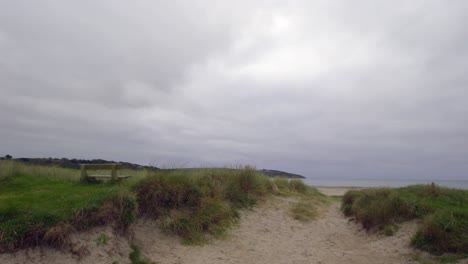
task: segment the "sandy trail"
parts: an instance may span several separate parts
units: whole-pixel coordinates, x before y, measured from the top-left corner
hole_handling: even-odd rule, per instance
[[[250,212],[243,213],[239,228],[235,228],[225,240],[216,240],[204,246],[183,246],[178,239],[162,234],[158,229],[148,228],[147,223],[137,225],[135,230],[138,244],[140,244],[148,257],[162,264],[173,263],[215,264],[220,263],[314,263],[411,263],[409,254],[413,252],[409,246],[410,236],[414,232],[415,224],[405,224],[396,235],[389,237],[376,234],[368,234],[343,217],[339,210],[339,203],[334,203],[318,219],[310,223],[304,224],[292,219],[288,212],[290,201],[278,197],[274,197]]]
[[[162,233],[154,221],[139,220],[134,227],[134,243],[140,246],[146,257],[161,264],[186,263],[196,264],[239,263],[290,263],[294,264],[307,263],[411,263],[408,255],[413,252],[409,246],[410,236],[414,233],[415,223],[406,224],[392,237],[366,233],[355,224],[345,219],[339,210],[339,203],[336,202],[324,210],[317,220],[305,224],[295,220],[288,214],[293,198],[271,197],[253,209],[243,211],[238,227],[234,227],[224,240],[215,239],[203,246],[182,246],[179,238]],[[108,227],[95,229],[74,236],[75,251],[83,250],[83,257],[46,248],[22,250],[14,254],[0,254],[0,264],[19,263],[114,263],[129,263],[128,255],[130,248],[128,240],[113,234],[112,229]],[[109,244],[97,246],[96,238],[103,233],[109,237]]]
[[[343,196],[347,191],[352,190],[359,190],[364,188],[358,187],[331,187],[325,186],[323,187],[316,187],[320,192],[328,196]]]

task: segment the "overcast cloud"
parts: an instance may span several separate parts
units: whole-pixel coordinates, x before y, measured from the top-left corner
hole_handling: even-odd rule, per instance
[[[105,158],[166,167],[253,164],[260,168],[281,169],[310,177],[357,178],[387,177],[425,179],[466,179],[468,172],[468,32],[466,24],[468,1],[374,1],[124,1],[2,0],[0,7],[0,152],[18,157]]]

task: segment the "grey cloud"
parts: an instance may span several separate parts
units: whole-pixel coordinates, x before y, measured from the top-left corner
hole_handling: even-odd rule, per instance
[[[352,1],[270,1],[266,2],[180,1],[163,2],[153,1],[72,1],[3,1],[0,6],[0,150],[15,156],[57,156],[116,159],[167,166],[226,165],[244,163],[275,169],[283,169],[313,177],[391,177],[428,179],[439,178],[465,178],[468,171],[468,79],[465,75],[468,61],[467,32],[464,28],[464,19],[468,6],[464,1]]]
[[[209,54],[217,52],[229,44],[229,29],[221,24],[212,26],[203,23],[203,18],[192,12],[196,5],[182,4],[156,4],[152,1],[135,3],[130,6],[118,1],[85,1],[78,3],[58,1],[48,1],[37,3],[14,1],[6,1],[3,5],[0,22],[2,31],[8,40],[2,49],[6,57],[2,64],[2,70],[7,76],[3,77],[12,84],[17,85],[10,87],[19,93],[43,97],[55,96],[59,99],[95,100],[102,102],[126,104],[125,91],[132,82],[142,82],[156,90],[169,90],[174,85],[182,81],[185,70],[192,64],[202,62]],[[174,15],[180,10],[185,16]],[[34,81],[36,90],[30,87]]]

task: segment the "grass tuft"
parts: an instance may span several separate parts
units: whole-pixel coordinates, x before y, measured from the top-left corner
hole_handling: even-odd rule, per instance
[[[250,168],[241,169],[206,169],[159,171],[145,179],[135,186],[140,214],[155,218],[164,217],[163,226],[165,230],[180,236],[188,243],[201,243],[205,241],[205,232],[216,236],[222,234],[239,216],[238,210],[255,204],[257,200],[271,191],[271,184],[269,178]]]
[[[310,187],[306,185],[303,181],[295,179],[293,179],[289,181],[289,185],[290,189],[294,191],[302,194],[306,194],[310,189]]]
[[[132,250],[129,255],[129,258],[132,264],[156,264],[156,262],[154,262],[144,259],[142,259],[141,252],[140,248],[134,245],[130,248],[132,248]]]
[[[372,228],[383,229],[385,234],[393,234],[392,226],[396,223],[412,219],[421,218],[423,222],[412,240],[412,244],[416,247],[437,254],[450,252],[460,254],[468,254],[468,191],[445,188],[433,184],[429,185],[417,185],[393,189],[381,188],[349,191],[343,196],[341,209],[346,216],[352,216],[368,230]]]
[[[109,237],[108,236],[104,234],[100,234],[96,239],[96,243],[98,246],[103,245],[107,245],[109,240]]]
[[[73,226],[67,223],[62,223],[55,226],[54,226],[47,230],[44,236],[44,241],[48,244],[57,247],[64,247],[68,246],[68,237],[75,229]]]
[[[398,225],[394,224],[388,224],[383,227],[383,233],[387,236],[393,236],[398,230]]]
[[[317,209],[314,205],[309,202],[304,201],[300,201],[300,202],[295,203],[291,209],[291,211],[293,218],[302,222],[309,222],[313,220],[317,217],[318,214]]]
[[[437,253],[451,252],[468,254],[468,210],[463,210],[458,208],[456,209],[443,209],[425,217],[423,223],[412,240],[413,245],[427,251]]]

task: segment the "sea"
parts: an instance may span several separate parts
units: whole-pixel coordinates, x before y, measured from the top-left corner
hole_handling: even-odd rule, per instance
[[[333,187],[402,187],[411,185],[422,184],[430,184],[433,182],[440,186],[451,188],[464,189],[468,189],[468,180],[431,180],[409,179],[335,179],[307,178],[303,179],[304,183],[312,186]]]

